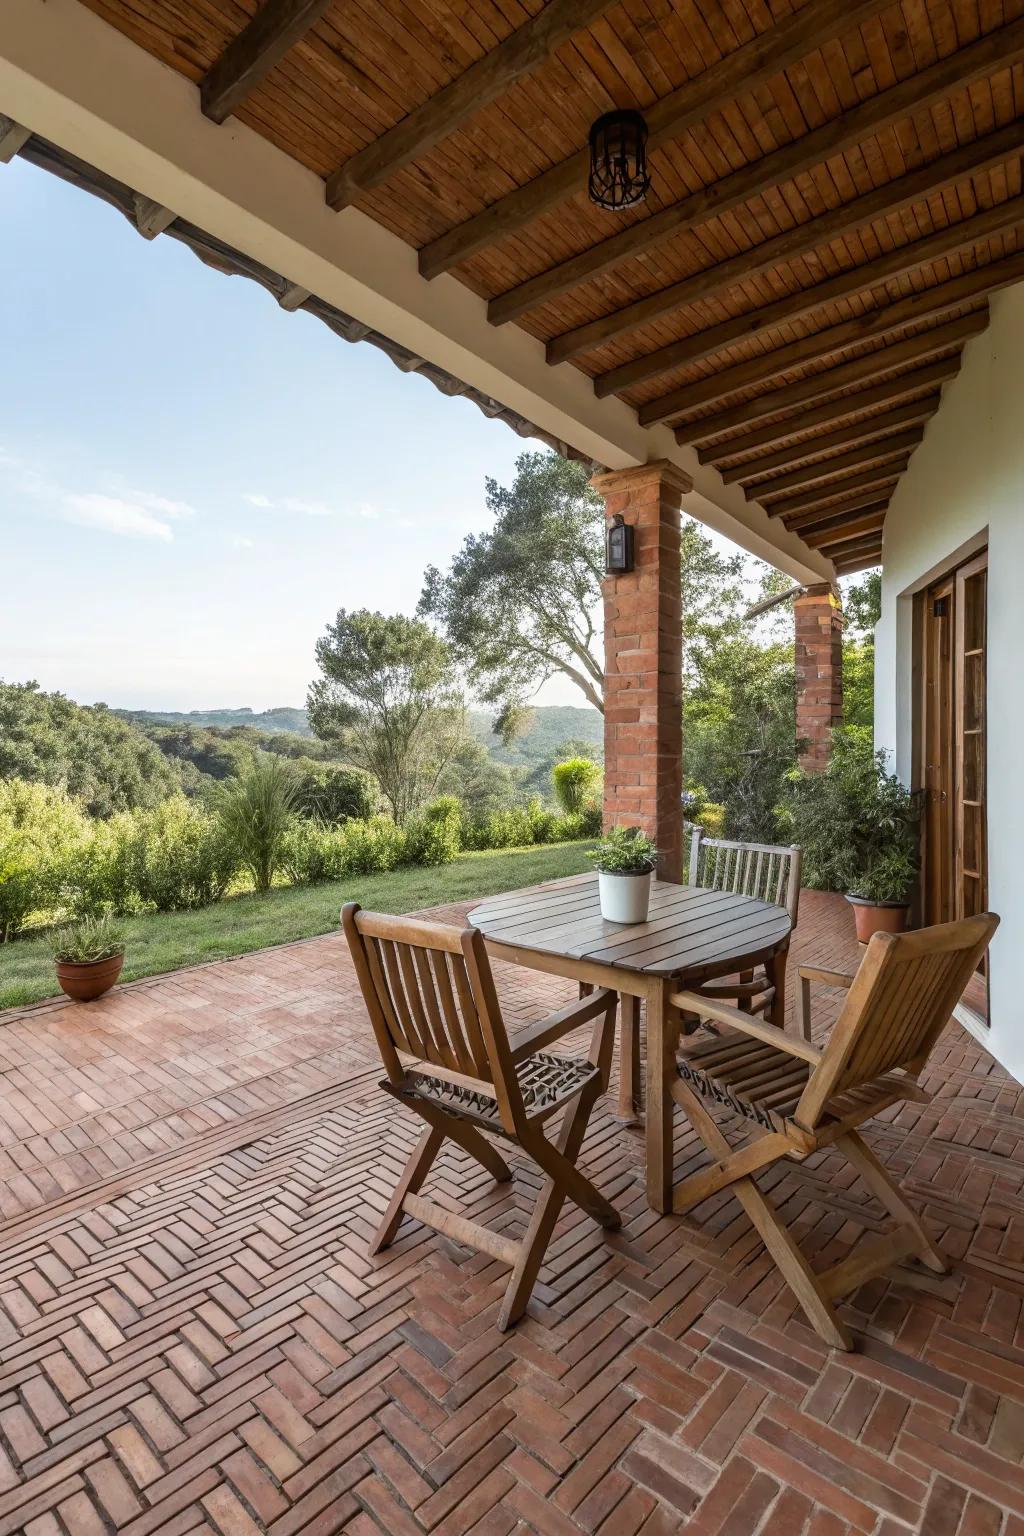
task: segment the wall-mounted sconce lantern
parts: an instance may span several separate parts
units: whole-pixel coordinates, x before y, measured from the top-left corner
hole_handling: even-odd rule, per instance
[[[617,575],[631,572],[634,567],[634,529],[626,523],[621,515],[615,515],[608,526],[606,534],[606,574]]]

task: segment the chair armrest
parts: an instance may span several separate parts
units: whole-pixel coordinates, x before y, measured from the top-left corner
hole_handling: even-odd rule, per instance
[[[680,992],[671,995],[668,1002],[683,1011],[698,1014],[734,1028],[746,1035],[771,1045],[782,1051],[814,1064],[819,1063],[821,1052],[804,1040],[787,1034],[776,1026],[760,1022],[753,1016],[723,1003],[709,1000],[699,993]]]
[[[855,979],[855,975],[811,966],[802,966],[798,967],[798,974],[802,980],[814,981],[837,988],[850,989]]]
[[[516,1035],[510,1043],[512,1062],[518,1062],[540,1050],[603,1013],[616,1003],[618,995],[607,989],[601,989],[576,1001]]]

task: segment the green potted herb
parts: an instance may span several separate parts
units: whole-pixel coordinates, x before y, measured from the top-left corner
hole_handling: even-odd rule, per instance
[[[819,773],[794,772],[790,777],[788,801],[781,813],[793,838],[804,850],[803,868],[808,885],[844,892],[853,907],[858,940],[865,943],[875,931],[899,932],[906,926],[908,910],[919,867],[920,795],[907,789],[897,777],[887,771],[887,753],[873,751],[869,736],[861,730],[836,731],[828,767]]]
[[[597,865],[599,876],[599,892],[602,916],[609,921],[620,923],[641,923],[647,920],[652,880],[657,854],[656,846],[638,827],[612,827],[590,855]]]
[[[67,996],[78,1001],[91,1001],[101,996],[116,983],[124,964],[125,930],[108,915],[97,918],[89,917],[58,931],[53,939],[52,949],[59,986]]]

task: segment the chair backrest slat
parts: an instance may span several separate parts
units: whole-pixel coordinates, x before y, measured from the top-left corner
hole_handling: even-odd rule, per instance
[[[480,1069],[472,1054],[466,1032],[463,1028],[454,996],[449,968],[449,955],[438,951],[428,951],[438,997],[450,1040],[457,1059],[459,1070],[466,1073],[479,1075]]]
[[[797,924],[802,853],[798,846],[770,845],[704,837],[702,829],[697,825],[692,836],[689,863],[689,884],[705,888],[730,891],[788,908],[794,930]]]
[[[870,943],[820,1062],[811,1075],[794,1115],[800,1124],[812,1130],[830,1098],[900,1068],[915,1074],[926,1060],[988,946],[1000,920],[991,913],[904,934],[875,934]]]

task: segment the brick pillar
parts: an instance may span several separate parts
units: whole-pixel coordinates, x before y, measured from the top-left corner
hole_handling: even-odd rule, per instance
[[[796,737],[800,744],[799,763],[808,772],[820,772],[826,767],[829,759],[832,728],[843,723],[842,651],[843,620],[840,595],[837,588],[827,583],[807,587],[805,593],[795,599]]]
[[[619,514],[634,528],[635,566],[633,572],[604,580],[605,698],[605,764],[604,825],[639,825],[659,846],[658,878],[679,881],[682,868],[682,678],[680,518],[682,496],[692,488],[689,477],[665,460],[626,470],[598,474],[591,483],[604,500],[607,519]]]

